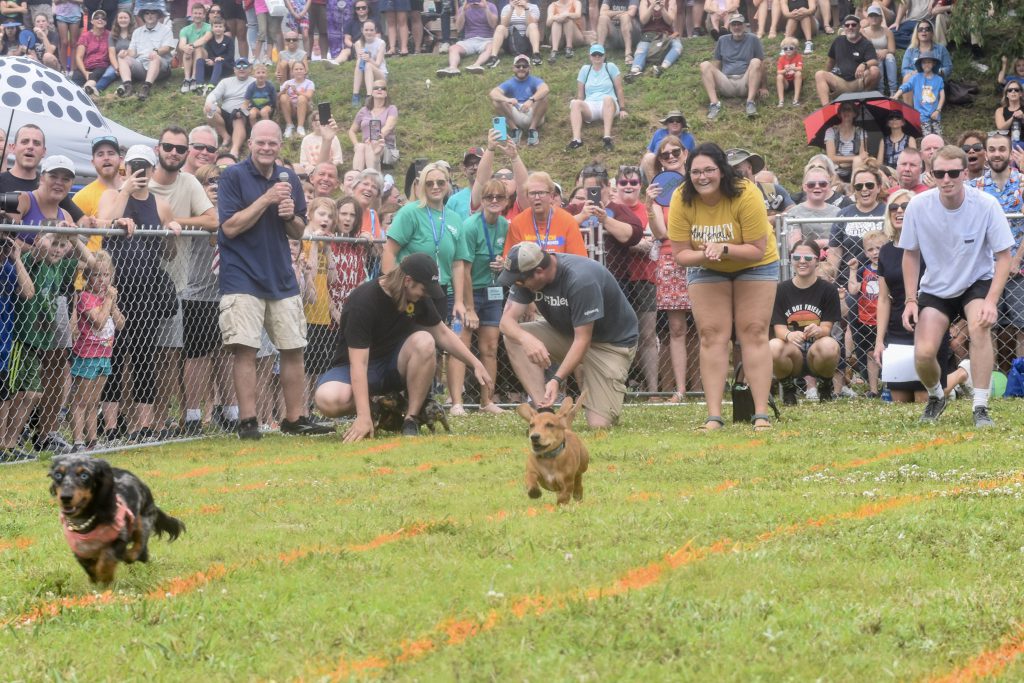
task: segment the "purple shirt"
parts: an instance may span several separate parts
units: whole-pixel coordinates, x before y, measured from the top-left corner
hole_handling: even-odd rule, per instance
[[[487,10],[474,3],[467,6],[464,12],[464,39],[479,38],[491,39],[495,31],[487,21]],[[496,17],[498,16],[497,7],[492,3],[487,1],[487,8]]]

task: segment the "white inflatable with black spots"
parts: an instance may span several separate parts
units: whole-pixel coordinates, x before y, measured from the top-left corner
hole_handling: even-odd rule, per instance
[[[91,161],[91,141],[99,136],[114,135],[124,149],[135,144],[156,145],[156,140],[131,130],[103,116],[89,96],[77,85],[60,73],[24,57],[0,57],[0,128],[8,132],[9,142],[13,144],[13,137],[18,128],[29,123],[37,125],[45,132],[47,155],[64,154],[75,162],[77,174],[81,176],[96,176]]]

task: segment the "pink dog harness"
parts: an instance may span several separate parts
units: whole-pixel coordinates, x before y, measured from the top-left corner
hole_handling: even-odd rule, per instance
[[[133,512],[129,509],[121,495],[116,495],[117,508],[113,522],[99,525],[87,532],[78,531],[78,529],[86,527],[92,522],[92,518],[81,525],[73,526],[62,512],[60,518],[65,538],[73,552],[76,556],[85,559],[91,559],[97,557],[102,549],[106,547],[119,538],[126,529],[130,532],[134,528],[135,518]]]

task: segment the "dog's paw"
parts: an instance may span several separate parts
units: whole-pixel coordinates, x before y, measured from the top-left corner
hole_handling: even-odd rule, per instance
[[[543,492],[538,488],[533,488],[528,491],[528,496],[533,499],[540,498]]]

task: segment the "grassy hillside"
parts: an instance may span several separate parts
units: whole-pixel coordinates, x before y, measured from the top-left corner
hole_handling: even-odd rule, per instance
[[[635,163],[665,111],[682,109],[697,141],[715,141],[724,147],[741,146],[761,152],[786,184],[799,183],[799,170],[813,149],[807,148],[802,119],[818,107],[813,88],[813,71],[824,66],[829,41],[819,41],[815,54],[805,58],[804,92],[801,107],[775,108],[774,56],[778,54],[778,40],[764,41],[771,64],[769,97],[759,104],[760,116],[747,120],[740,102],[730,101],[716,122],[706,121],[707,98],[700,84],[698,64],[711,56],[713,45],[709,37],[685,40],[683,58],[659,79],[648,76],[624,87],[629,118],[615,124],[616,150],[608,155],[602,151],[599,126],[589,125],[584,133],[585,147],[570,154],[564,150],[569,139],[568,100],[575,95],[575,79],[580,67],[587,62],[586,50],[578,50],[575,58],[533,68],[533,73],[548,81],[552,89],[552,102],[539,147],[523,152],[527,167],[548,170],[556,179],[567,181],[590,159],[600,159],[613,168],[624,163]],[[445,64],[437,54],[390,60],[392,100],[399,108],[399,144],[402,154],[401,170],[415,157],[458,161],[467,146],[483,143],[492,112],[485,93],[511,75],[511,59],[504,55],[498,68],[477,76],[465,73],[459,78],[439,79],[434,72]],[[146,103],[118,100],[112,93],[98,102],[106,114],[125,125],[155,136],[168,122],[190,127],[205,121],[199,96],[178,94],[179,79],[178,73]],[[329,100],[340,125],[349,126],[356,111],[351,105],[352,65],[331,68],[315,62],[310,74],[317,86],[318,101]],[[949,107],[944,124],[948,139],[968,128],[991,130],[996,103],[991,74],[985,79],[968,67],[965,77],[980,81],[984,91],[974,108]],[[611,51],[609,59],[623,69],[622,52]],[[287,153],[296,158],[299,141],[294,139],[286,147]],[[350,152],[347,136],[343,136],[343,146]]]

